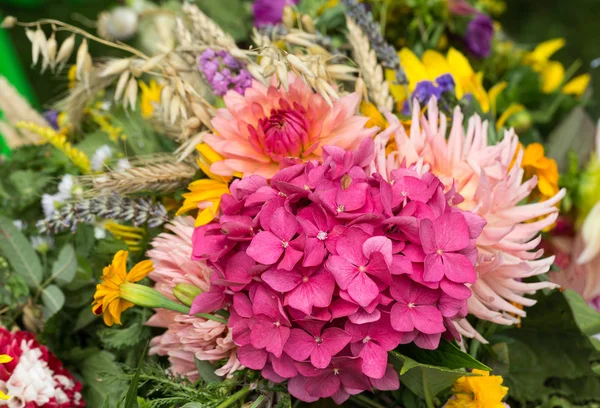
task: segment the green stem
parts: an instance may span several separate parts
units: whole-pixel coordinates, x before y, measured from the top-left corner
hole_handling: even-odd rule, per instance
[[[225,324],[227,324],[228,321],[227,320],[217,316],[209,314],[203,313],[198,313],[193,316],[195,316],[204,318],[208,320],[211,320]]]
[[[477,358],[477,354],[481,344],[477,339],[473,339],[471,342],[471,346],[469,352],[469,353],[473,358]]]
[[[241,389],[221,403],[221,404],[216,407],[218,408],[225,408],[230,406],[247,395],[250,391],[250,390],[249,386],[245,386],[245,387]]]

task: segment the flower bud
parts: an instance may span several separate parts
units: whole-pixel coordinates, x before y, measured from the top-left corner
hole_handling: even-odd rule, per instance
[[[201,289],[193,285],[180,283],[175,286],[173,290],[173,295],[180,301],[187,306],[191,306],[194,300],[197,296],[203,292]]]
[[[512,118],[509,119],[509,125],[514,128],[517,134],[523,134],[527,132],[531,127],[533,122],[531,115],[528,111],[525,110],[515,114]]]
[[[139,306],[150,308],[163,308],[185,313],[189,313],[189,307],[182,305],[167,298],[156,290],[144,285],[126,282],[120,285],[120,298],[131,302]]]
[[[9,29],[13,28],[16,24],[17,23],[17,19],[13,16],[8,16],[6,17],[5,17],[0,26],[0,27],[5,29]]]
[[[295,20],[294,11],[291,6],[287,5],[283,8],[282,15],[282,20],[286,28],[290,29],[294,27]]]

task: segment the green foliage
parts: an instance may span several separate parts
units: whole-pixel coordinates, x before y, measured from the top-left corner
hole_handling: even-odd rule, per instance
[[[67,244],[60,251],[57,259],[54,263],[52,267],[51,279],[55,279],[58,285],[62,286],[71,283],[75,276],[77,269],[77,260],[74,248],[71,244]]]
[[[523,319],[521,328],[509,328],[489,337],[491,344],[485,362],[494,369],[494,373],[503,376],[511,397],[523,403],[527,402],[542,401],[553,395],[562,395],[575,402],[600,402],[600,376],[593,371],[594,362],[600,361],[600,354],[579,327],[577,323],[590,330],[596,325],[595,320],[586,312],[576,319],[573,314],[581,310],[581,303],[571,298],[571,304],[575,306],[572,312],[565,295],[557,291],[548,295],[539,292],[536,298],[539,302],[528,310],[528,317]]]
[[[35,251],[23,233],[16,228],[10,220],[0,215],[0,251],[11,265],[15,273],[23,277],[31,289],[37,289],[43,278],[43,273],[40,261]]]
[[[150,334],[150,329],[141,322],[137,320],[136,322],[130,323],[123,327],[100,328],[97,332],[98,337],[104,346],[110,349],[122,350],[136,345],[148,338]]]
[[[110,382],[106,374],[110,374],[112,377],[124,374],[121,368],[116,362],[114,355],[106,351],[101,351],[97,350],[93,354],[83,360],[81,364],[81,373],[86,386],[85,393],[85,399],[89,407],[101,407],[107,398],[114,402],[119,401],[126,391],[126,383],[123,379],[111,378]]]
[[[41,293],[42,301],[44,306],[43,311],[43,316],[44,320],[47,320],[53,316],[59,311],[61,310],[65,303],[65,297],[63,293],[59,287],[55,285],[49,285],[43,289]]]
[[[194,358],[195,364],[199,374],[203,381],[207,383],[218,383],[222,382],[222,378],[218,376],[214,373],[215,367],[209,362],[205,360],[199,360],[196,358]]]

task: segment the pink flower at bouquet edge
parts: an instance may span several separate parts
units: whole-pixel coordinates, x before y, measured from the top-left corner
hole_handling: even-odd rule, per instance
[[[212,121],[214,133],[205,136],[204,141],[225,159],[212,164],[210,171],[219,175],[230,176],[237,172],[247,175],[257,174],[269,179],[278,171],[281,162],[288,159],[304,161],[321,158],[323,145],[331,145],[350,150],[356,149],[362,140],[375,134],[377,129],[363,127],[369,119],[355,114],[360,100],[360,95],[353,93],[343,97],[329,106],[324,98],[311,90],[309,86],[296,76],[289,73],[289,91],[278,89],[273,85],[267,87],[256,81],[241,95],[235,92],[229,92],[224,96],[225,108],[218,109],[216,116]]]
[[[150,353],[167,356],[171,364],[171,371],[175,374],[188,377],[192,382],[199,378],[194,358],[214,362],[227,358],[227,363],[215,371],[217,375],[231,377],[234,372],[243,367],[237,358],[237,347],[232,340],[230,331],[226,324],[161,309],[146,322],[149,326],[166,328],[165,333],[152,339]],[[154,271],[148,276],[156,282],[155,288],[167,297],[175,299],[171,291],[179,282],[194,285],[204,290],[209,290],[212,271],[205,262],[191,260],[192,246],[192,236],[194,229],[194,219],[190,217],[177,217],[166,228],[171,231],[160,234],[152,242],[153,249],[146,254],[154,263]]]
[[[453,186],[464,199],[458,206],[464,210],[471,210],[485,219],[487,223],[476,242],[480,255],[475,268],[478,276],[477,280],[471,287],[473,294],[468,300],[469,312],[480,318],[500,324],[510,325],[516,322],[507,312],[525,317],[525,312],[511,303],[530,306],[536,302],[523,296],[544,288],[555,288],[559,286],[551,282],[525,283],[522,278],[546,273],[554,261],[554,257],[541,258],[543,251],[530,251],[536,248],[540,240],[539,233],[546,227],[553,224],[559,213],[555,206],[565,195],[564,189],[547,201],[525,205],[518,205],[537,185],[537,177],[523,182],[522,151],[516,158],[516,163],[510,166],[518,151],[518,138],[512,130],[506,131],[502,140],[495,145],[488,145],[487,132],[488,123],[476,115],[469,118],[467,132],[463,127],[463,115],[459,107],[455,111],[447,140],[448,118],[439,112],[436,98],[431,98],[427,108],[427,116],[421,113],[419,105],[415,100],[409,136],[405,131],[398,118],[390,114],[385,116],[391,125],[375,138],[376,157],[370,167],[370,172],[379,172],[386,180],[392,171],[405,165],[417,165],[439,177],[446,186]],[[457,328],[462,335],[485,341],[465,319],[457,322]],[[397,148],[388,155],[385,148],[390,140],[394,140]]]

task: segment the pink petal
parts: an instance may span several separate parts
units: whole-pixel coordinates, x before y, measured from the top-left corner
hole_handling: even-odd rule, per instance
[[[369,238],[369,235],[359,228],[353,227],[347,230],[345,234],[339,237],[336,244],[336,252],[342,255],[351,263],[358,266],[366,264],[367,259],[364,255],[362,247],[364,242]]]
[[[345,317],[350,315],[354,313],[358,310],[359,306],[355,304],[342,299],[335,299],[330,306],[330,310],[333,318],[334,319],[341,317]]]
[[[289,245],[285,250],[283,259],[281,261],[278,265],[279,268],[288,271],[292,270],[297,263],[302,257],[304,254],[304,252],[296,249]]]
[[[257,262],[267,265],[272,265],[279,259],[284,251],[282,240],[276,237],[273,233],[266,231],[261,231],[252,239],[251,243],[246,252],[249,256]]]
[[[422,247],[424,252],[428,254],[436,252],[438,250],[435,238],[435,233],[433,223],[428,219],[424,219],[420,221],[419,228],[419,235]]]
[[[360,356],[362,359],[362,372],[369,377],[378,379],[384,376],[387,366],[387,351],[372,341],[367,341],[361,351]]]
[[[330,353],[333,357],[337,354],[349,343],[351,339],[351,335],[345,331],[339,328],[327,328],[323,333],[321,337],[322,341],[321,346],[326,348]]]
[[[445,276],[450,280],[456,283],[475,283],[477,279],[477,275],[473,266],[469,259],[462,254],[452,253],[444,253],[442,257],[445,271]]]
[[[278,296],[263,286],[258,286],[252,298],[252,306],[254,315],[262,315],[269,316],[273,320],[277,319],[279,312],[279,304],[280,302]]]
[[[455,283],[446,279],[445,279],[440,282],[440,289],[445,293],[454,298],[463,300],[468,298],[472,295],[471,289],[463,284]]]
[[[331,361],[332,355],[328,349],[321,344],[317,344],[317,345],[313,350],[310,357],[310,361],[313,366],[317,368],[323,369],[327,367]]]
[[[283,377],[276,373],[274,369],[271,364],[266,364],[264,368],[261,371],[261,375],[266,379],[275,383],[280,383],[284,382],[287,378]]]
[[[434,350],[438,348],[441,337],[441,333],[433,334],[419,333],[414,340],[414,342],[418,347],[429,350]]]
[[[265,365],[267,360],[268,354],[265,350],[260,349],[256,349],[250,345],[245,345],[240,348],[237,353],[238,358],[243,365],[251,369],[256,370],[261,370]]]
[[[305,267],[315,266],[320,265],[323,261],[327,254],[324,243],[320,239],[308,237],[306,240],[305,245],[303,265]]]
[[[389,266],[385,260],[382,254],[378,252],[373,252],[371,256],[369,263],[366,267],[366,272],[371,275],[377,278],[387,286],[392,283],[391,275],[389,270]]]
[[[363,253],[366,258],[369,259],[373,253],[377,253],[381,254],[385,262],[388,267],[392,264],[392,243],[390,239],[382,236],[375,236],[369,238],[364,242],[363,247]]]
[[[394,368],[390,363],[386,368],[385,374],[382,378],[378,379],[371,378],[370,381],[372,386],[377,389],[381,391],[393,391],[399,389],[400,385],[398,374]]]
[[[277,374],[285,378],[291,378],[298,375],[298,371],[295,366],[294,362],[290,356],[285,353],[283,353],[280,358],[272,357],[270,360],[274,370]]]
[[[302,281],[302,275],[295,271],[287,271],[279,269],[271,268],[263,273],[260,278],[270,286],[270,287],[278,292],[288,292],[292,290],[298,286]]]
[[[352,323],[357,324],[364,324],[378,321],[381,317],[381,313],[379,309],[375,309],[371,312],[367,312],[365,309],[361,309],[347,317]]]
[[[234,311],[240,316],[245,318],[249,318],[253,316],[252,305],[248,298],[245,294],[240,293],[236,293],[233,298],[233,304],[232,306]]]
[[[327,269],[334,277],[337,283],[341,289],[346,290],[352,281],[359,273],[358,268],[347,260],[345,256],[341,256],[331,255],[328,259],[325,265]]]
[[[444,214],[437,218],[434,223],[435,239],[437,246],[436,250],[439,249],[446,251],[457,251],[462,249],[469,245],[469,229],[464,216],[461,213],[455,212]]]
[[[440,311],[436,307],[427,305],[425,306],[416,306],[411,309],[409,315],[415,328],[421,332],[427,334],[432,334],[444,332],[445,330],[443,323],[443,317]]]
[[[284,207],[279,207],[273,214],[269,224],[269,228],[272,233],[279,239],[287,242],[291,241],[295,234],[298,232],[299,226],[298,222],[294,216],[287,211]]]
[[[376,283],[372,279],[368,277],[366,273],[359,272],[348,286],[348,293],[354,301],[356,301],[360,306],[365,307],[369,305],[374,299],[376,299],[379,293],[379,289]]]
[[[316,344],[315,338],[303,330],[294,328],[292,330],[284,348],[285,352],[292,358],[297,361],[305,361],[311,354],[317,343]]]
[[[226,304],[227,300],[224,294],[222,287],[215,287],[214,284],[210,291],[202,293],[195,298],[192,304],[190,311],[190,316],[198,313],[210,313],[223,308]]]
[[[409,332],[413,331],[415,327],[411,318],[410,317],[410,309],[405,305],[400,303],[396,303],[392,308],[390,314],[390,318],[392,327],[396,330],[400,332]]]
[[[322,268],[320,270],[308,278],[308,281],[302,283],[291,293],[287,296],[286,300],[289,305],[294,308],[302,311],[308,315],[311,315],[313,306],[320,307],[326,307],[330,305],[335,285],[335,281],[331,273]]]
[[[288,390],[292,396],[300,400],[308,403],[317,401],[320,397],[311,396],[306,390],[306,378],[300,375],[292,378],[288,381]]]
[[[428,282],[439,282],[444,276],[446,269],[443,260],[443,256],[436,253],[432,253],[427,255],[425,259],[423,279]],[[444,258],[447,254],[444,254]]]
[[[469,237],[470,239],[474,239],[478,238],[486,225],[487,221],[482,217],[470,211],[465,211],[461,214],[465,217],[468,225]]]
[[[332,370],[331,372],[317,377],[308,378],[306,381],[306,390],[309,395],[317,397],[324,398],[330,397],[337,392],[340,388],[341,383],[339,375],[334,375]]]
[[[451,318],[457,316],[460,312],[466,308],[466,300],[457,299],[443,293],[440,298],[438,303],[438,307],[443,316]]]

